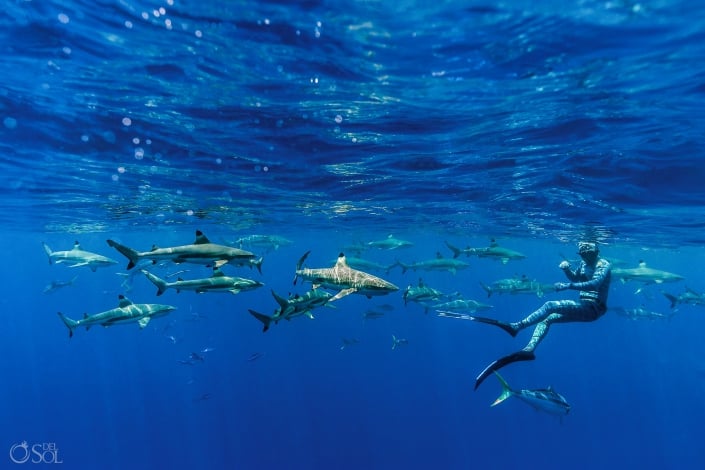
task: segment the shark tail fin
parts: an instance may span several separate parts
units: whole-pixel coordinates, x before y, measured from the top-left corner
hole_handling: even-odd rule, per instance
[[[127,266],[128,270],[133,268],[139,260],[139,253],[135,250],[109,239],[107,241],[108,245],[114,248],[130,260]]]
[[[490,297],[492,294],[492,289],[487,285],[480,281],[480,284],[482,287],[487,293],[487,297]]]
[[[395,336],[396,335],[392,335],[393,342],[392,346],[392,350],[394,350],[395,349],[397,344],[397,340]]]
[[[255,266],[260,274],[262,274],[261,265],[262,267],[263,257],[260,257],[260,258],[251,262],[251,265]]]
[[[162,279],[155,275],[145,270],[141,270],[145,275],[158,289],[157,296],[161,296],[165,292],[168,287],[168,283]]]
[[[268,330],[272,321],[272,317],[265,315],[250,309],[248,309],[249,313],[261,322],[262,322],[264,326],[262,331],[265,332]]]
[[[47,254],[49,261],[50,266],[52,263],[51,254],[52,256],[52,251],[49,246],[45,243],[43,242],[42,244],[45,252]]]
[[[445,243],[449,249],[453,252],[453,258],[457,258],[460,255],[461,251],[460,249],[452,245],[446,241]]]
[[[80,323],[67,317],[62,313],[58,311],[58,315],[69,330],[69,337],[71,338],[73,335],[73,331],[79,324]]]
[[[494,373],[500,382],[502,386],[502,391],[498,398],[493,402],[491,406],[495,406],[501,403],[512,395],[512,391],[508,384],[499,373],[495,371]]]
[[[678,299],[674,296],[670,294],[666,293],[664,293],[664,295],[671,303],[670,307],[673,308],[677,305],[677,301]]]

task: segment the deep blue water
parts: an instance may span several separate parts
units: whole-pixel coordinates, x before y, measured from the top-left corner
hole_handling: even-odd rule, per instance
[[[704,468],[705,374],[705,306],[671,305],[663,293],[705,292],[703,156],[705,77],[705,5],[685,0],[504,2],[412,1],[281,1],[7,1],[0,15],[3,78],[0,83],[0,157],[4,259],[3,330],[0,346],[0,449],[3,468],[41,465],[11,462],[23,456],[22,443],[47,447],[44,460],[60,459],[65,468],[679,468]],[[501,389],[493,377],[473,392],[475,376],[493,359],[524,346],[529,331],[513,339],[491,327],[439,316],[415,303],[404,304],[402,291],[419,283],[493,305],[486,315],[513,322],[551,299],[578,297],[576,292],[487,296],[480,284],[523,275],[546,284],[564,280],[557,266],[564,257],[574,258],[576,240],[598,240],[605,256],[632,268],[640,261],[686,278],[670,284],[611,283],[608,313],[595,323],[554,325],[533,362],[508,366],[502,374],[515,389],[555,387],[573,406],[563,419],[535,411],[515,398],[490,408]],[[277,305],[269,292],[303,293],[311,286],[292,283],[297,260],[310,249],[307,267],[331,267],[340,251],[385,265],[452,257],[447,245],[487,247],[492,239],[527,256],[510,262],[460,256],[470,266],[458,272],[370,271],[398,285],[401,291],[370,299],[353,293],[306,317],[280,322],[265,333],[248,308],[271,315]],[[196,229],[222,245],[252,234],[280,235],[292,242],[275,250],[251,249],[264,258],[262,271],[225,265],[223,272],[264,282],[265,287],[238,295],[167,291],[162,297],[140,272],[124,285],[127,259],[105,243],[110,238],[140,250],[192,243]],[[120,293],[137,303],[165,303],[178,309],[141,330],[136,324],[78,329],[71,340],[56,311],[76,319],[116,307]],[[114,258],[118,264],[95,271],[48,263],[41,242],[56,250],[69,250],[77,240],[83,249]],[[148,268],[158,275],[195,279],[211,275],[203,265],[168,264]],[[414,243],[410,249],[354,251],[354,246],[391,235]],[[666,319],[631,319],[618,313],[639,308],[665,315]],[[45,294],[45,285],[77,277],[72,285]],[[369,310],[384,314],[381,318],[362,320]],[[409,343],[392,349],[392,335]]]

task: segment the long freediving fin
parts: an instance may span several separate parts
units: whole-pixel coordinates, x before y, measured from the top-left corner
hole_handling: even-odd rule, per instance
[[[483,381],[494,372],[499,370],[509,364],[520,361],[535,360],[535,354],[532,352],[521,350],[496,360],[488,365],[477,377],[474,388],[476,390]]]
[[[475,316],[471,316],[467,319],[474,321],[494,325],[499,327],[509,334],[513,337],[517,336],[518,330],[512,327],[511,324],[504,322],[491,318]]]

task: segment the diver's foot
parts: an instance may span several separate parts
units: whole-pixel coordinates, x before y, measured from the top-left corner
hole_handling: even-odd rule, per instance
[[[533,351],[521,350],[494,361],[484,369],[476,379],[474,390],[476,390],[483,381],[494,372],[495,372],[509,364],[520,361],[535,360],[535,355]]]
[[[473,321],[494,325],[499,327],[509,334],[513,337],[517,335],[519,328],[512,323],[501,322],[501,321],[492,318],[473,316],[469,317]]]

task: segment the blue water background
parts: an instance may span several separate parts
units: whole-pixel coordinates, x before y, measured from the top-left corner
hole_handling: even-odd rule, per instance
[[[5,317],[0,353],[0,451],[21,443],[54,443],[67,468],[704,468],[705,378],[702,305],[671,308],[663,292],[704,291],[702,160],[705,8],[698,2],[349,2],[163,2],[11,1],[0,15],[4,69],[0,93],[0,153],[4,263],[2,304]],[[501,389],[493,377],[473,392],[474,378],[489,361],[525,345],[529,331],[514,339],[491,327],[437,316],[415,304],[404,305],[401,291],[418,282],[494,305],[489,315],[506,320],[520,319],[546,300],[577,295],[487,295],[479,284],[523,274],[547,283],[563,280],[557,266],[564,257],[574,258],[575,240],[585,237],[600,241],[604,254],[634,267],[639,262],[685,276],[685,282],[645,286],[613,280],[607,314],[596,323],[555,325],[531,362],[506,367],[504,376],[515,389],[552,386],[571,402],[571,413],[559,420],[514,399],[490,408]],[[351,244],[383,239],[390,234],[414,242],[412,249],[363,252],[362,257],[383,263],[423,261],[452,254],[445,245],[484,247],[493,239],[528,256],[519,262],[469,258],[470,268],[457,272],[376,272],[402,290],[373,300],[353,294],[307,317],[280,323],[264,334],[248,308],[271,314],[276,305],[269,292],[304,292],[308,286],[292,285],[296,261],[310,249],[309,267],[327,267]],[[108,237],[139,249],[191,243],[198,228],[225,245],[249,234],[279,234],[294,242],[264,254],[263,272],[226,266],[226,272],[263,281],[265,288],[235,295],[167,291],[163,296],[140,274],[129,288],[121,286],[126,260],[106,244]],[[56,312],[75,318],[116,307],[119,293],[138,303],[169,303],[179,309],[140,331],[136,324],[80,330],[70,339]],[[63,251],[75,243],[120,262],[97,271],[48,264],[41,242]],[[632,320],[616,314],[615,306],[674,314],[667,320]],[[185,269],[184,279],[209,275],[203,266],[154,267],[161,276]],[[77,276],[74,285],[43,295],[45,284]],[[364,311],[386,308],[383,318],[363,321]],[[181,364],[205,347],[203,363]],[[408,339],[409,345],[392,350],[392,336]],[[343,337],[360,341],[341,350]],[[19,466],[2,456],[3,468]]]

